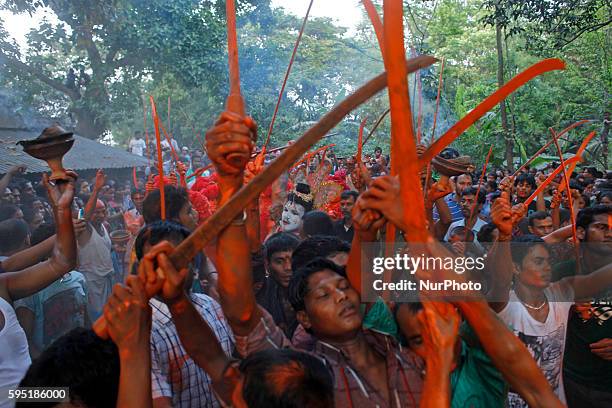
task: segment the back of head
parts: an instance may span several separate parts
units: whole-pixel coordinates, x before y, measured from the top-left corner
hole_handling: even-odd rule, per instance
[[[92,330],[77,328],[58,339],[41,354],[32,364],[18,386],[23,387],[69,387],[70,402],[92,408],[115,407],[118,393],[119,377],[120,369],[118,351],[113,341],[100,339]],[[55,407],[58,403],[37,403],[36,407]],[[26,407],[29,403],[17,403],[16,407]]]
[[[249,355],[240,365],[240,371],[244,374],[243,398],[249,408],[332,408],[334,404],[334,397],[332,377],[330,371],[321,360],[309,354],[288,349],[269,349]]]
[[[308,237],[318,235],[334,235],[333,223],[329,215],[324,212],[320,211],[311,211],[306,213],[303,217],[303,228],[304,236]]]
[[[165,203],[165,212],[167,220],[178,220],[180,211],[189,200],[188,192],[183,188],[179,188],[169,185],[164,185]],[[157,189],[150,192],[143,201],[143,217],[146,224],[161,220],[161,208],[160,203],[161,197],[160,190]]]
[[[279,232],[270,236],[264,243],[264,255],[266,259],[269,263],[273,254],[279,252],[283,252],[294,251],[300,242],[298,238],[293,234],[285,232]]]
[[[20,219],[10,219],[0,222],[0,253],[4,254],[12,252],[22,247],[29,234],[29,228],[27,223]]]
[[[146,225],[140,230],[136,239],[134,246],[137,258],[139,261],[144,255],[144,246],[147,244],[153,246],[164,240],[168,241],[175,245],[177,245],[190,235],[190,232],[185,227],[178,223],[171,221],[158,221]]]
[[[5,204],[0,206],[0,221],[4,221],[13,218],[18,211],[19,211],[19,207],[13,204]]]
[[[535,220],[543,220],[551,216],[545,211],[537,211],[533,213],[528,217],[529,225],[529,226],[533,227],[534,225]]]
[[[295,271],[312,260],[318,257],[326,258],[340,252],[350,253],[350,244],[342,240],[336,236],[330,236],[318,235],[307,238],[297,245],[292,255],[292,270]]]

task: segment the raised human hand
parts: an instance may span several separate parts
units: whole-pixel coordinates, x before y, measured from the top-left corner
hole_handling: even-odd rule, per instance
[[[242,177],[245,167],[249,160],[257,138],[257,127],[252,118],[242,116],[228,111],[224,111],[211,129],[206,133],[206,150],[217,171],[221,177],[238,177],[242,184]]]
[[[177,270],[169,259],[169,255],[174,251],[174,246],[167,241],[162,241],[150,249],[142,258],[139,263],[138,272],[139,277],[144,284],[146,294],[150,297],[158,294],[165,303],[170,304],[177,300],[185,291],[184,285],[189,272],[188,268]]]
[[[426,362],[429,364],[431,360],[435,359],[439,361],[441,360],[446,364],[451,364],[453,359],[455,344],[457,340],[459,330],[460,318],[459,314],[452,304],[444,301],[432,301],[422,295],[421,300],[424,310],[417,316],[423,327],[422,336],[424,345]]]
[[[42,182],[46,189],[49,200],[49,202],[54,210],[60,209],[61,210],[71,210],[72,202],[74,197],[75,187],[75,183],[78,177],[76,173],[66,169],[66,177],[68,181],[63,180],[56,182],[51,182],[47,173],[43,174]]]
[[[490,216],[491,216],[491,221],[498,227],[500,241],[507,240],[511,238],[513,226],[513,215],[509,200],[509,192],[503,191],[500,196],[492,204]]]
[[[104,171],[101,169],[99,169],[96,174],[94,186],[94,189],[98,191],[104,186],[106,181],[106,177]]]
[[[151,309],[148,303],[149,299],[146,295],[144,286],[138,277],[132,275],[127,278],[126,285],[118,284],[113,287],[113,291],[106,304],[103,310],[109,336],[114,341],[118,348],[120,354],[133,352],[149,344],[151,328]]]

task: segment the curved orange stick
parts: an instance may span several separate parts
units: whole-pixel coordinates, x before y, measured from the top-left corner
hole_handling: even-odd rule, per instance
[[[189,176],[188,175],[187,180],[189,180],[200,175],[205,171],[213,167],[213,164],[210,164],[206,166],[198,169],[193,173]]]
[[[390,109],[388,109],[384,111],[384,112],[378,119],[370,131],[368,135],[365,139],[362,144],[362,146],[366,144],[370,139],[373,135],[375,131],[379,126],[387,115],[390,113]]]
[[[159,128],[159,116],[158,118],[156,107],[152,94],[150,97],[150,101],[152,109],[152,114],[155,128],[156,138],[157,151],[158,165],[159,181],[160,197],[160,211],[161,221],[165,220],[166,216],[165,207],[165,192],[164,177],[163,162],[161,146],[161,138]]]
[[[559,165],[535,191],[534,191],[530,197],[526,199],[523,203],[525,206],[529,206],[532,201],[534,201],[537,196],[546,186],[552,182],[557,175],[563,171],[563,166]],[[565,161],[565,165],[567,165],[579,162],[582,158],[578,154]]]
[[[517,75],[478,105],[429,147],[427,151],[419,158],[419,168],[423,168],[438,154],[447,146],[449,145],[475,122],[509,95],[516,90],[532,79],[548,71],[564,69],[566,64],[560,59],[545,59],[533,65]]]
[[[371,0],[361,0],[365,8],[369,18],[373,26],[383,57],[383,59],[385,54],[384,39],[384,31],[383,24],[377,11],[374,5]]]
[[[577,156],[582,155],[586,149],[589,143],[593,138],[596,134],[596,133],[597,132],[593,131],[585,138],[576,153]],[[575,169],[577,165],[577,162],[571,165],[568,170],[568,173],[571,175]],[[560,192],[564,191],[564,187],[562,184],[559,188]]]
[[[406,66],[404,62],[405,58],[403,23],[403,0],[385,0],[383,4],[384,17],[384,60],[388,78],[388,89],[391,109],[392,159],[392,164],[397,167],[400,180],[401,197],[404,204],[404,220],[408,228],[405,232],[407,242],[427,242],[428,236],[422,189],[418,174],[419,169],[414,134],[408,87]]]
[[[309,5],[305,16],[299,33],[295,43],[288,67],[286,71],[285,75],[277,101],[270,125],[269,127],[267,136],[262,148],[262,152],[265,154],[266,149],[269,142],[279,108],[282,98],[287,81],[292,68],[299,45],[309,16],[310,11],[312,7],[314,0],[311,0]]]
[[[553,138],[543,146],[526,162],[514,173],[512,177],[516,177],[520,172],[544,151],[553,143]],[[557,138],[559,138],[574,128],[585,123],[591,122],[591,120],[581,120],[571,125],[564,129],[559,133],[557,134]]]
[[[163,134],[164,134],[165,138],[170,146],[172,154],[176,162],[178,162],[180,161],[178,156],[174,148],[170,138],[169,138],[168,134],[165,129],[162,122],[160,122],[159,125],[161,129]]]
[[[367,117],[361,121],[360,125],[358,138],[357,145],[357,161],[356,159],[357,166],[360,166],[360,163],[362,163],[362,158],[363,138],[363,134],[367,121]]]
[[[548,129],[551,133],[556,149],[558,153],[563,174],[564,182],[565,187],[568,189],[568,192],[571,192],[568,178],[567,173],[565,166],[565,162],[561,148],[558,142],[558,137],[552,127]],[[574,216],[573,204],[571,194],[568,194],[568,200],[570,212],[570,218],[572,225],[572,232],[574,245],[577,250],[577,234],[575,221]],[[578,258],[575,260],[578,261]]]

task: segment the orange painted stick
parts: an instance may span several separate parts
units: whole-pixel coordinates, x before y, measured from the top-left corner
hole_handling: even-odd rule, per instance
[[[466,229],[464,237],[464,242],[466,234],[467,236],[467,231],[468,225],[471,225],[473,218],[475,209],[478,204],[478,197],[480,192],[483,179],[487,169],[488,165],[493,149],[493,145],[491,145],[484,164],[481,174],[479,178],[475,201],[471,208],[470,212],[470,216],[466,225],[465,223]]]
[[[323,146],[310,153],[306,154],[306,156],[305,157],[301,159],[292,166],[291,166],[290,170],[292,170],[301,164],[305,161],[309,161],[313,156],[322,151],[335,146],[335,144],[331,144],[329,145]]]
[[[175,159],[176,163],[180,161],[178,156],[173,146],[172,142],[165,129],[162,122],[159,123],[159,124],[162,131],[164,135],[166,140],[170,146],[171,151],[174,159]]]
[[[576,155],[582,155],[586,149],[586,148],[590,142],[596,134],[596,133],[597,132],[593,131],[584,139],[576,153]],[[577,167],[577,162],[572,164],[569,168],[568,173],[571,175],[575,169],[576,165]],[[562,184],[559,188],[560,192],[564,191],[564,187]]]
[[[445,59],[443,57],[441,60],[441,65],[439,77],[438,89],[436,102],[436,106],[434,114],[432,132],[431,141],[433,142],[435,139],[435,133],[440,102],[441,96],[441,91],[443,83],[443,75],[445,63]]]
[[[226,101],[226,110],[237,114],[241,116],[245,116],[245,107],[244,100],[241,93],[240,86],[240,75],[238,49],[236,26],[236,19],[235,4],[234,0],[226,0],[227,37],[228,45],[228,61],[229,69],[230,91]],[[244,161],[249,159],[239,154],[229,154],[227,160],[239,167],[244,166]]]
[[[359,131],[357,146],[357,161],[356,159],[357,166],[360,166],[360,163],[362,163],[362,158],[363,138],[363,134],[367,121],[367,117],[361,121]]]
[[[198,169],[191,174],[191,175],[187,177],[187,180],[189,180],[195,177],[197,177],[205,171],[213,167],[213,164],[210,164],[206,166]]]
[[[563,153],[560,146],[558,142],[558,138],[553,128],[549,128],[549,129],[557,151],[559,156],[561,166],[564,180],[564,184],[568,191],[571,193],[569,182],[565,165],[565,161],[563,157]],[[575,221],[574,217],[573,202],[571,194],[568,194],[568,200],[570,212],[570,218],[572,225],[572,233],[575,249],[577,249],[577,234]],[[580,258],[576,258],[577,263]]]
[[[368,142],[376,130],[382,122],[386,116],[390,113],[390,108],[389,108],[380,116],[375,124],[370,131],[368,135],[363,142],[362,145],[363,146]]]
[[[166,216],[165,207],[165,198],[163,160],[162,156],[161,145],[161,138],[159,128],[159,119],[156,108],[154,100],[151,94],[150,101],[152,110],[152,114],[155,128],[156,138],[157,151],[158,165],[159,181],[160,197],[160,212],[161,220],[165,220]]]
[[[447,146],[449,145],[475,122],[513,92],[532,79],[546,72],[554,70],[560,70],[565,68],[565,63],[559,59],[545,59],[533,65],[517,75],[495,92],[488,97],[452,127],[441,137],[433,143],[423,155],[419,159],[419,168],[423,168],[438,154]],[[390,91],[393,88],[389,87]]]
[[[543,152],[553,143],[554,139],[552,139],[543,146],[526,162],[511,176],[516,177],[525,167],[531,163]],[[582,120],[569,126],[556,135],[558,139],[574,128],[578,126],[592,121],[590,120]]]
[[[264,144],[262,150],[265,155],[266,148],[269,142],[276,118],[282,98],[287,81],[292,68],[299,45],[313,4],[314,0],[311,0],[309,5],[305,16],[299,33],[295,43],[288,67],[286,71],[285,75],[277,101],[271,122],[269,127],[267,136]]]
[[[533,192],[531,196],[522,203],[527,207],[534,201],[539,193],[549,184],[553,181],[558,174],[562,172],[563,166],[560,165],[552,172],[542,184]],[[565,161],[565,166],[570,164],[579,162],[582,158],[578,155],[576,155],[571,158]]]
[[[422,104],[423,100],[422,89],[422,82],[420,70],[416,72],[415,79],[417,88],[418,100],[417,126],[417,143],[421,144],[422,132]],[[416,51],[414,51],[414,55],[416,55]]]
[[[373,26],[379,45],[382,54],[384,59],[385,50],[384,43],[384,31],[383,24],[377,11],[374,5],[371,0],[361,0],[365,8],[369,18]]]
[[[392,159],[399,175],[402,201],[404,202],[404,220],[408,228],[405,232],[407,242],[427,242],[428,237],[422,189],[418,175],[419,171],[410,104],[406,66],[404,62],[405,56],[403,21],[403,0],[385,0],[383,4],[384,20],[384,58],[388,79],[388,89],[391,109]]]

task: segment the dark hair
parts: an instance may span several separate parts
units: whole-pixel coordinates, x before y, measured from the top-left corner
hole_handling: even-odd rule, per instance
[[[514,186],[516,186],[521,183],[526,182],[530,185],[532,189],[536,189],[537,187],[535,180],[535,179],[532,175],[523,173],[519,175],[518,175],[515,180],[514,182]]]
[[[465,242],[473,242],[474,240],[474,232],[470,229],[469,229],[464,226],[455,226],[449,233],[449,237],[457,235],[462,237],[462,241]]]
[[[586,232],[594,217],[601,214],[612,214],[612,207],[607,205],[597,205],[592,207],[587,207],[579,211],[577,215],[576,222],[576,227],[582,227]]]
[[[327,213],[320,211],[308,211],[303,217],[303,232],[306,237],[318,235],[334,235],[335,233],[333,223],[331,219]]]
[[[103,408],[115,406],[118,394],[120,367],[118,351],[114,343],[110,340],[102,340],[91,329],[76,328],[55,341],[34,360],[18,387],[69,387],[68,394],[71,402],[77,402],[91,408]],[[36,403],[36,407],[55,407],[58,402]],[[35,406],[30,403],[22,402],[17,402],[16,407],[24,407]]]
[[[476,196],[477,194],[477,203],[480,204],[484,204],[486,199],[486,195],[482,189],[478,190],[478,189],[472,186],[471,187],[467,187],[464,191],[463,189],[461,196],[472,195]]]
[[[307,238],[297,245],[292,254],[292,270],[295,271],[317,257],[326,258],[337,253],[342,252],[349,253],[351,248],[350,244],[342,240],[336,236],[325,236],[319,235]]]
[[[297,183],[294,191],[290,192],[287,197],[287,202],[292,202],[301,205],[304,209],[305,213],[313,209],[313,198],[311,192],[310,186],[305,183]],[[308,198],[302,198],[306,196]]]
[[[359,193],[357,191],[351,190],[346,190],[341,193],[340,198],[341,200],[345,200],[351,197],[356,201],[358,197]]]
[[[533,227],[534,225],[534,221],[537,220],[543,220],[547,218],[551,217],[548,213],[547,211],[537,211],[533,213],[528,217],[529,226]]]
[[[289,349],[268,349],[250,355],[240,363],[239,370],[244,374],[244,384],[242,394],[247,406],[252,408],[332,408],[334,404],[334,396],[333,381],[331,373],[322,360],[312,355]]]
[[[486,184],[494,191],[498,189],[498,185],[496,181],[487,181],[487,183]]]
[[[13,218],[15,215],[20,209],[19,207],[13,204],[3,204],[5,205],[0,206],[0,221],[4,221]]]
[[[261,249],[251,254],[251,264],[252,270],[253,284],[257,283],[261,283],[265,281],[265,277],[266,271],[264,262],[263,257],[263,250]]]
[[[134,194],[139,194],[144,196],[144,192],[141,190],[135,187],[134,187],[131,189],[130,196],[136,195]]]
[[[19,248],[23,244],[29,233],[29,227],[27,223],[20,219],[10,219],[0,222],[0,253],[9,253]]]
[[[497,226],[493,223],[488,223],[484,225],[483,225],[478,232],[477,235],[478,242],[483,243],[489,243],[493,242],[493,233],[497,228]]]
[[[342,276],[346,276],[344,269],[338,266],[333,262],[320,257],[314,259],[293,272],[288,288],[288,299],[294,310],[297,312],[305,309],[304,299],[308,291],[308,281],[310,276],[318,272],[325,270],[329,270]]]
[[[376,146],[374,150],[374,152],[380,151],[382,154],[382,148],[380,146]]]
[[[541,238],[535,235],[529,234],[513,238],[512,243],[517,245],[512,245],[512,261],[516,264],[521,265],[524,259],[529,253],[530,250],[537,245],[542,245],[546,247],[545,241]]]
[[[186,189],[182,188],[178,188],[170,185],[164,185],[165,201],[165,211],[167,220],[171,220],[178,221],[180,211],[189,201],[189,197]],[[160,195],[160,190],[157,189],[150,192],[143,201],[143,216],[146,224],[161,220]]]
[[[279,232],[270,236],[263,244],[264,248],[264,255],[266,260],[270,262],[271,258],[274,253],[281,252],[294,251],[300,242],[298,238],[293,234],[285,232]]]
[[[137,258],[139,261],[144,255],[143,251],[145,244],[155,245],[164,240],[172,241],[174,243],[180,243],[191,234],[185,227],[178,223],[171,221],[158,221],[151,224],[145,225],[139,232],[134,245]]]
[[[564,208],[560,208],[559,211],[559,220],[560,224],[562,224],[566,222],[570,222],[571,216],[569,215],[571,215],[570,211]]]
[[[36,245],[39,243],[44,241],[52,236],[56,233],[56,228],[55,224],[51,223],[43,223],[32,232],[31,239],[30,241],[32,246]]]

